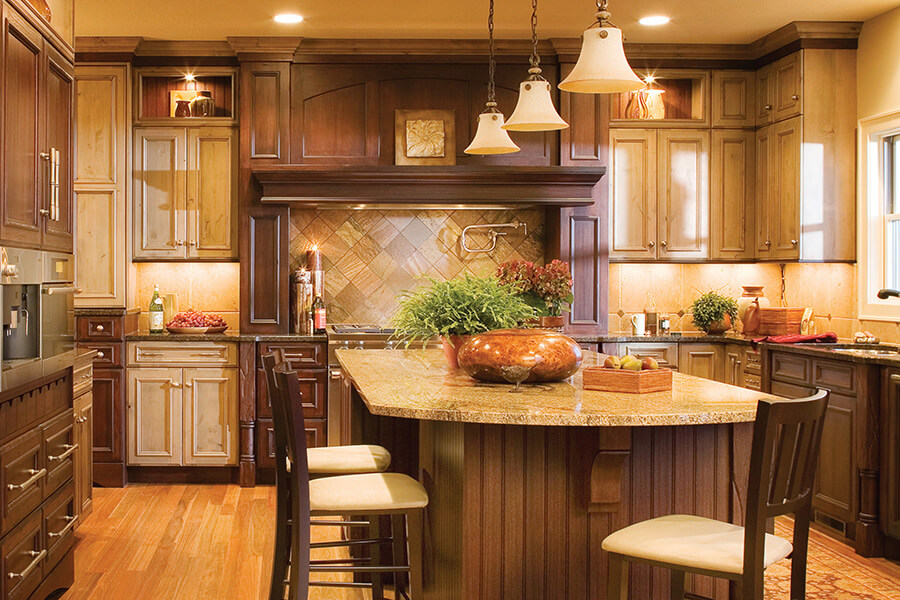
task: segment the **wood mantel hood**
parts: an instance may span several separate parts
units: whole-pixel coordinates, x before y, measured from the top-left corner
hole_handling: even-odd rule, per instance
[[[606,167],[515,167],[493,166],[403,167],[361,167],[357,166],[329,167],[298,165],[253,168],[253,174],[262,189],[262,202],[314,206],[346,205],[521,205],[584,206],[593,204],[595,187],[606,172]]]

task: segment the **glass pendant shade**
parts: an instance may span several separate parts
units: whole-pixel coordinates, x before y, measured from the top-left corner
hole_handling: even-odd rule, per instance
[[[498,112],[484,112],[479,115],[476,134],[468,147],[463,151],[468,154],[485,155],[493,155],[506,154],[518,152],[520,148],[511,140],[507,131],[502,128],[504,121],[503,115]]]
[[[516,108],[504,125],[503,129],[514,131],[550,131],[564,129],[570,126],[558,115],[551,98],[549,82],[542,79],[528,80],[521,83],[518,101]]]
[[[636,75],[629,65],[625,56],[623,44],[622,31],[615,27],[592,27],[584,32],[582,49],[576,64],[567,78],[559,84],[559,88],[568,92],[600,94],[636,91],[645,87],[645,83]]]

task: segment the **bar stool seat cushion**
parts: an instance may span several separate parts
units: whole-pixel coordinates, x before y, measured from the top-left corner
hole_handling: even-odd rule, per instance
[[[715,520],[689,515],[671,515],[645,521],[629,526],[610,535],[603,541],[602,548],[610,552],[649,561],[685,568],[736,574],[743,574],[744,527]],[[788,556],[792,550],[791,542],[777,536],[766,534],[765,543],[764,566],[768,566]]]
[[[309,480],[310,510],[322,514],[337,514],[359,512],[373,512],[422,508],[428,505],[428,496],[423,486],[417,481],[406,475],[395,473],[369,473],[371,474],[345,475]]]
[[[308,448],[307,455],[310,474],[334,474],[338,475],[358,473],[377,473],[386,471],[391,464],[391,455],[384,447],[373,445],[350,445],[342,446],[315,448]]]

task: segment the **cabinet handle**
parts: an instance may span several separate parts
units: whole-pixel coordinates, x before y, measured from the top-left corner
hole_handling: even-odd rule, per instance
[[[101,359],[105,357],[105,353],[102,351],[98,351],[96,357]]]
[[[221,352],[217,352],[210,351],[206,352],[201,352],[195,353],[193,354],[197,356],[216,357],[220,357],[222,356]]]
[[[188,381],[187,381],[183,384],[185,388],[192,388],[192,383]]]
[[[175,246],[182,246],[186,243],[182,240],[175,240]]]
[[[665,241],[661,241],[660,244],[663,248],[666,248],[667,246],[667,242]]]
[[[46,475],[47,470],[43,468],[39,470],[31,469],[26,472],[32,476],[29,479],[20,484],[8,484],[7,486],[8,490],[15,490],[19,489],[23,490],[31,486]]]
[[[69,530],[73,528],[77,519],[75,516],[68,515],[62,518],[68,523],[63,529],[58,532],[48,532],[48,537],[52,538],[61,537],[65,535]]]
[[[182,383],[176,382],[174,380],[170,380],[169,382],[171,386],[175,388],[180,388]]]
[[[47,460],[54,461],[59,461],[63,460],[75,452],[75,451],[79,446],[76,442],[76,444],[66,444],[63,446],[66,450],[62,454],[55,456],[49,456]]]
[[[798,244],[798,240],[794,239],[791,239],[791,243],[794,247],[795,246]]]
[[[76,424],[82,424],[86,422],[88,418],[84,417],[78,417],[75,421]]]
[[[795,94],[791,96],[791,99],[794,101],[798,101],[799,99],[799,95]]]
[[[767,112],[768,111],[772,109],[772,105],[770,104],[766,104],[765,106],[764,104],[764,108]]]
[[[106,328],[102,325],[98,324],[95,328],[95,330],[99,332],[103,332],[105,329]]]
[[[143,357],[150,357],[163,356],[163,352],[156,352],[139,350],[139,355]]]
[[[330,372],[330,378],[334,380],[340,379],[342,374],[341,370],[339,369],[332,369]]]
[[[51,212],[49,209],[39,209],[39,214],[46,217],[49,217]]]
[[[51,157],[51,154],[47,152],[41,152],[39,155],[40,159],[46,161],[50,161]]]
[[[189,240],[187,243],[188,246],[194,247],[197,245],[196,241],[192,240]]]
[[[890,376],[890,380],[895,383],[900,383],[900,375],[897,374],[893,374]]]
[[[767,240],[763,243],[767,246],[770,246],[771,245],[771,241],[769,240]]]
[[[19,578],[23,579],[26,578],[47,555],[47,551],[46,549],[39,552],[35,551],[30,551],[25,554],[35,557],[34,558],[31,563],[22,571],[18,573],[8,572],[7,577],[11,580]]]
[[[655,242],[651,241],[647,243],[649,248],[653,248],[655,246]]]

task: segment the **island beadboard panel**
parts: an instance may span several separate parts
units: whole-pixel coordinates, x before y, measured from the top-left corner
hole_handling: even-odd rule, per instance
[[[430,278],[449,279],[466,273],[482,276],[493,273],[501,262],[514,259],[542,262],[544,254],[544,213],[539,209],[502,210],[313,210],[293,209],[291,213],[290,249],[291,271],[305,265],[306,251],[316,244],[323,252],[325,271],[325,301],[329,310],[328,321],[334,323],[387,323],[396,306],[396,297],[401,291],[413,289]],[[495,251],[470,253],[464,250],[461,243],[462,230],[468,225],[510,223],[514,221],[526,222],[527,230],[510,228],[499,230],[507,234],[499,237]],[[484,248],[490,244],[486,229],[472,231],[467,237],[469,248]]]

